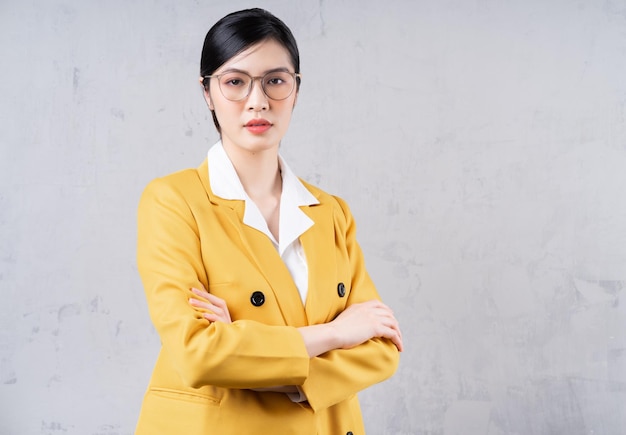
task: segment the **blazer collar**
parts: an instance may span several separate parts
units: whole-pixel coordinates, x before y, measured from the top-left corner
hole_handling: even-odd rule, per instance
[[[281,256],[290,244],[312,226],[314,222],[302,211],[300,207],[319,204],[319,200],[309,191],[295,175],[281,156],[279,156],[279,162],[283,183],[280,205],[279,243],[275,240],[258,208],[245,192],[234,167],[220,141],[210,148],[207,155],[209,186],[214,195],[225,200],[244,202],[242,222],[247,225],[265,234],[277,248]]]

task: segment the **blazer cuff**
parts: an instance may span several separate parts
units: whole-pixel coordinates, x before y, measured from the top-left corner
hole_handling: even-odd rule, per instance
[[[292,402],[299,403],[307,401],[307,397],[299,386],[296,386],[296,387],[298,391],[297,393],[286,393],[289,398]]]

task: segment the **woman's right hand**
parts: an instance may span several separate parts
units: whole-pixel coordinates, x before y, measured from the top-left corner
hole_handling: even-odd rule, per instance
[[[198,298],[190,298],[189,303],[196,309],[202,312],[203,317],[212,322],[232,323],[229,311],[226,302],[222,299],[209,293],[205,289],[199,290],[201,289],[192,288],[191,290]]]
[[[402,334],[398,322],[390,308],[382,302],[378,300],[371,300],[364,302],[351,305],[342,312],[330,323],[334,328],[340,343],[340,347],[346,349],[354,347],[372,338],[379,337],[383,337],[391,340],[396,346],[399,351],[403,350]]]

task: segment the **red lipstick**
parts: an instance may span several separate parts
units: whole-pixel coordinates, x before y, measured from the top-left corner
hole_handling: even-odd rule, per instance
[[[253,134],[261,134],[265,132],[271,128],[272,124],[267,120],[260,118],[256,118],[258,119],[253,119],[248,122],[245,126],[248,131]]]

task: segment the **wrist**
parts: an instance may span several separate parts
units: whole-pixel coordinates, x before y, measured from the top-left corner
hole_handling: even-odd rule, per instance
[[[342,343],[339,336],[339,332],[335,325],[330,323],[322,324],[314,325],[298,328],[298,330],[302,336],[307,351],[310,357],[315,357],[333,349],[340,348]]]
[[[340,330],[337,326],[334,321],[324,324],[325,329],[324,333],[328,340],[329,350],[343,348],[345,345],[344,340],[341,335]]]

